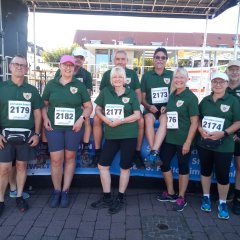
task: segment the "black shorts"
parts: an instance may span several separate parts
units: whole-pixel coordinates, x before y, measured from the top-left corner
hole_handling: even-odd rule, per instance
[[[235,147],[234,156],[237,156],[235,157],[240,156],[240,143],[239,142],[235,142]]]
[[[153,115],[157,121],[158,120],[159,120],[161,113],[161,108],[164,106],[166,106],[166,104],[155,105],[153,104],[158,110],[158,112],[154,113],[150,112],[149,110],[144,108],[143,115],[145,115],[149,113],[153,114]]]
[[[99,165],[104,166],[111,166],[112,163],[115,156],[120,149],[120,167],[123,169],[128,169],[132,167],[133,159],[136,150],[137,138],[130,138],[128,139],[117,139],[105,140],[101,154],[100,160],[99,161]]]
[[[13,162],[17,160],[20,161],[29,161],[34,159],[36,155],[36,151],[35,147],[29,147],[31,146],[27,143],[23,144],[12,144],[6,143],[4,148],[2,149],[0,149],[0,162],[2,163]]]

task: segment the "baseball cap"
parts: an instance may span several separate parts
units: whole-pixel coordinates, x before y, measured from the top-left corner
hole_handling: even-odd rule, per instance
[[[73,56],[83,56],[85,59],[87,55],[87,53],[82,47],[78,47],[74,49],[72,53]]]
[[[229,81],[229,79],[226,73],[220,72],[215,72],[212,76],[211,81],[217,78],[224,79],[222,80]]]
[[[232,66],[236,66],[240,67],[240,61],[238,60],[233,60],[228,63],[227,68],[228,68]]]
[[[75,65],[75,60],[73,56],[69,55],[63,55],[60,60],[61,65],[62,64],[68,62],[73,63],[71,64]]]

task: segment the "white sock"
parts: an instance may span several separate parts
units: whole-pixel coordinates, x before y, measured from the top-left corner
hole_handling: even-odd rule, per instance
[[[210,194],[203,194],[204,197],[206,197],[210,198]]]
[[[226,203],[226,200],[223,200],[219,199],[219,204]]]

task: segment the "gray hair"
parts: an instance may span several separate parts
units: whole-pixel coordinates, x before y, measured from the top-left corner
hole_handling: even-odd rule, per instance
[[[115,73],[117,73],[122,76],[123,76],[124,80],[124,83],[126,83],[126,73],[124,68],[120,66],[115,66],[117,67],[113,67],[110,73],[110,81],[112,86],[112,78]]]
[[[178,73],[182,74],[188,81],[189,77],[187,70],[183,67],[179,67],[176,69],[175,70],[173,74],[173,78],[174,80],[175,75]],[[174,81],[172,80],[171,86],[170,89],[171,93],[175,91],[176,89],[176,87],[174,85]]]

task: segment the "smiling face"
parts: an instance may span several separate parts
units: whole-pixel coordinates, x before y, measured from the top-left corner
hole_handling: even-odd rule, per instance
[[[220,78],[216,78],[212,80],[211,83],[212,87],[212,91],[217,94],[224,94],[228,86],[228,81],[223,80],[225,79]]]
[[[24,78],[24,75],[27,74],[28,68],[26,59],[21,57],[15,56],[17,57],[14,57],[9,65],[9,68],[12,74],[12,79],[19,78]]]
[[[83,65],[85,61],[85,60],[84,56],[74,56],[75,60],[75,71],[76,71],[83,66]]]
[[[153,58],[153,64],[155,69],[164,69],[166,65],[168,57],[167,59],[167,57],[164,52],[160,51],[159,51],[156,53],[155,54]]]
[[[182,89],[186,88],[186,84],[188,80],[187,76],[183,73],[179,71],[177,72],[176,72],[173,78],[173,82],[175,89]]]
[[[68,78],[73,76],[74,72],[74,67],[75,65],[71,62],[64,62],[66,63],[61,63],[59,68],[60,68],[61,73],[62,77],[64,77]]]
[[[240,82],[240,67],[238,66],[233,66],[235,65],[228,67],[227,71],[227,75],[228,75],[230,81],[236,82]]]
[[[127,63],[127,57],[126,53],[122,52],[117,52],[114,58],[114,65],[116,66],[120,66],[124,68],[126,67]]]

